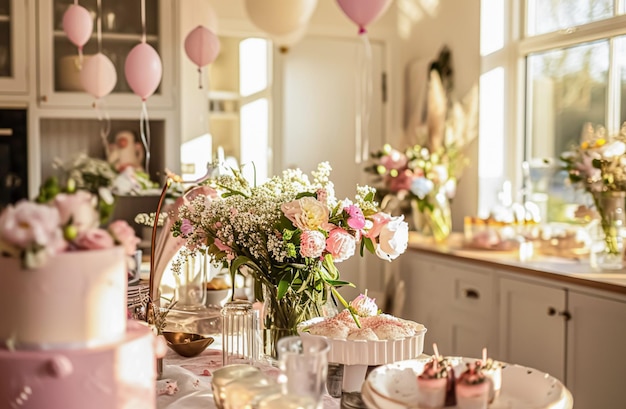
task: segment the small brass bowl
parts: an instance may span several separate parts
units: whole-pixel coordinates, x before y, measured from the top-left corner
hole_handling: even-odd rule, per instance
[[[206,347],[214,342],[214,338],[210,337],[206,337],[202,335],[193,333],[164,331],[162,334],[166,340],[168,346],[178,354],[185,357],[192,357],[198,355],[206,349]]]

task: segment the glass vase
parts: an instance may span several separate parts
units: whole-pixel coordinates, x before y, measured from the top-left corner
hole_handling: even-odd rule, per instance
[[[308,297],[305,291],[297,292],[290,288],[282,298],[278,300],[276,287],[264,285],[263,288],[263,351],[266,357],[271,360],[275,360],[278,358],[277,349],[278,340],[288,336],[298,335],[297,327],[300,323],[323,314],[323,305],[319,305],[315,300]]]
[[[412,211],[413,223],[417,230],[424,235],[432,237],[436,242],[441,242],[447,239],[452,230],[452,224],[450,202],[442,188],[434,197],[430,202],[430,206],[423,204],[422,206],[417,199],[411,201]]]
[[[626,192],[614,191],[608,192],[600,192],[593,195],[595,205],[600,217],[600,227],[594,236],[590,256],[590,264],[595,268],[602,270],[618,270],[624,268],[624,234],[626,231],[626,215],[625,211],[626,203]]]
[[[174,274],[176,285],[174,295],[174,299],[176,302],[176,309],[190,311],[206,309],[206,284],[208,280],[211,264],[208,256],[200,254],[194,257],[187,256],[185,262],[181,266],[181,270],[179,274]]]

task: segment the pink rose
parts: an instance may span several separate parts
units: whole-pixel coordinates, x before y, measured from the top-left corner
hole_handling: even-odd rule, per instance
[[[78,248],[86,250],[94,250],[105,249],[113,247],[115,243],[113,239],[109,233],[105,230],[98,228],[94,228],[81,233],[80,233],[74,242]]]
[[[354,237],[342,228],[337,228],[330,231],[329,236],[326,240],[326,250],[332,255],[335,262],[340,262],[346,260],[354,254],[356,249],[356,241]]]
[[[391,220],[391,216],[386,213],[380,212],[370,216],[370,220],[372,223],[372,225],[364,235],[369,238],[373,240],[377,238],[382,230],[385,224],[386,224]]]
[[[78,233],[97,227],[99,223],[99,215],[96,209],[96,197],[87,191],[80,190],[73,194],[58,194],[54,199],[53,203],[59,212],[62,226],[66,226],[71,220],[71,225],[75,227]]]
[[[19,249],[27,249],[35,244],[44,248],[48,254],[55,254],[64,250],[67,245],[63,238],[63,234],[60,224],[59,211],[55,208],[47,205],[39,204],[27,201],[21,201],[14,205],[9,205],[0,215],[0,241],[7,243],[12,247],[16,247]]]
[[[194,230],[194,228],[191,222],[187,219],[183,219],[181,225],[181,229],[180,227],[181,232],[184,236],[188,236],[192,234]]]
[[[215,238],[214,243],[219,250],[222,251],[227,251],[231,250],[230,247],[223,243],[219,238]]]
[[[408,160],[405,154],[394,149],[392,149],[389,154],[382,156],[380,159],[381,164],[388,170],[395,169],[399,170],[403,169],[407,166]]]
[[[300,253],[303,257],[316,258],[321,256],[326,246],[326,239],[323,233],[319,231],[310,230],[306,230],[302,232],[300,240]]]
[[[399,173],[398,176],[394,177],[388,176],[387,179],[387,183],[391,192],[398,192],[404,190],[409,190],[411,185],[412,180],[414,177],[413,173],[409,170],[404,170]]]
[[[303,231],[306,230],[316,230],[321,227],[325,226],[328,222],[329,216],[329,211],[327,206],[309,195],[300,199],[285,203],[282,204],[281,209],[285,215],[295,226]]]
[[[376,248],[376,254],[379,258],[390,261],[396,258],[405,251],[408,245],[408,224],[404,220],[404,216],[400,216],[398,217],[391,217],[389,221],[385,224],[383,226],[378,237],[378,244]]]
[[[365,218],[363,214],[361,209],[353,204],[343,209],[348,213],[349,217],[347,222],[350,227],[356,230],[359,230],[365,227]]]
[[[136,252],[137,246],[141,240],[137,237],[136,237],[134,229],[124,220],[116,220],[109,225],[108,230],[116,243],[121,244],[124,248],[127,255],[132,255]]]

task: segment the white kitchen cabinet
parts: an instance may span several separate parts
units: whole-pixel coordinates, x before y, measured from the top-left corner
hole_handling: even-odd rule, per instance
[[[427,327],[425,353],[432,353],[432,344],[437,343],[440,354],[453,355],[479,357],[483,348],[487,346],[490,356],[497,357],[497,339],[494,335],[495,331],[494,322],[493,274],[490,270],[474,266],[470,267],[462,263],[452,262],[438,258],[409,252],[401,257],[400,276],[406,281],[408,292],[403,317],[421,323]]]
[[[27,16],[28,8],[33,6],[30,0],[0,0],[0,94],[13,94],[26,93],[28,89],[27,77],[28,73],[27,54],[27,35],[29,27]]]
[[[500,313],[499,321],[500,327],[500,359],[504,361],[531,367],[547,373],[561,380],[565,379],[565,332],[567,316],[566,303],[566,291],[562,288],[533,283],[515,279],[499,278]]]
[[[567,385],[575,398],[575,408],[624,408],[626,404],[624,381],[626,377],[626,355],[623,350],[626,343],[626,300],[610,298],[571,291],[568,297],[568,310],[573,318],[568,322],[567,339]]]
[[[71,0],[38,0],[39,80],[38,100],[41,107],[58,107],[91,108],[94,98],[83,91],[80,83],[77,47],[70,42],[63,30],[62,23],[63,15],[68,6],[72,4]],[[115,65],[117,73],[117,83],[112,93],[105,98],[108,107],[135,107],[139,116],[141,99],[133,94],[125,79],[124,68],[126,56],[134,46],[140,43],[142,31],[140,1],[129,2],[122,0],[111,0],[102,3],[102,43],[101,50]],[[159,88],[148,100],[149,107],[170,107],[174,106],[173,86],[175,78],[175,36],[172,28],[173,24],[174,5],[172,0],[146,0],[146,41],[158,51],[163,65],[163,74]],[[99,51],[95,23],[94,30],[91,38],[84,47],[85,58]],[[88,9],[95,19],[97,15],[97,0],[84,0],[79,4]]]

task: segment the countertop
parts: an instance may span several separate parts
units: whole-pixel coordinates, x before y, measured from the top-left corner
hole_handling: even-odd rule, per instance
[[[463,245],[463,234],[453,232],[446,242],[436,244],[432,238],[425,237],[416,232],[409,232],[409,251],[416,251],[446,256],[457,261],[468,261],[488,267],[565,283],[608,291],[626,295],[626,269],[611,271],[596,271],[590,266],[588,258],[573,259],[535,254],[529,259],[521,262],[518,250],[498,251],[469,249]]]

